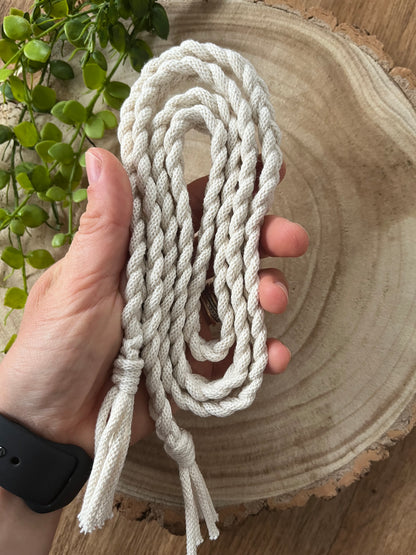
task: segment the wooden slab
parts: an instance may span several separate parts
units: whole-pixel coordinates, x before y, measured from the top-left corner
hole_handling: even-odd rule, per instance
[[[409,431],[414,422],[415,358],[414,276],[416,268],[415,232],[416,118],[412,104],[386,72],[392,69],[391,59],[373,48],[363,33],[314,17],[308,19],[290,9],[238,1],[206,2],[167,2],[172,28],[168,46],[190,37],[235,49],[251,60],[269,85],[283,137],[288,174],[276,198],[274,212],[300,222],[310,231],[311,249],[305,258],[295,261],[278,261],[291,282],[291,306],[283,317],[268,318],[269,332],[281,338],[292,349],[293,361],[285,376],[268,378],[253,407],[224,421],[180,415],[181,424],[192,431],[196,441],[198,461],[224,521],[240,520],[266,506],[272,508],[304,504],[312,493],[329,498],[369,469],[371,461],[386,457],[386,448]],[[181,494],[175,466],[167,457],[155,436],[131,449],[119,488],[122,494],[143,501],[133,505],[129,499],[120,508],[132,517],[149,514],[177,531],[181,526]],[[194,134],[188,155],[188,177],[192,178],[206,172],[208,148],[205,139]]]

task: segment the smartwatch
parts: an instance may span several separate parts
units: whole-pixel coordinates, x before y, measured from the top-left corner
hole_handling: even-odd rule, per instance
[[[33,433],[19,424],[0,414],[0,486],[23,499],[30,509],[38,513],[45,513],[55,511],[69,504],[77,495],[87,480],[91,471],[93,461],[82,448],[74,445],[56,443],[45,439]]]

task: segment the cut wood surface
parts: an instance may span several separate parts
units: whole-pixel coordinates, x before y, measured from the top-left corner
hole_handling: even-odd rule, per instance
[[[310,499],[306,506],[268,515],[264,509],[305,503],[312,493],[329,497],[370,468],[370,462],[387,456],[387,448],[406,434],[413,424],[412,404],[415,381],[415,331],[413,277],[416,267],[416,254],[412,243],[415,231],[415,146],[416,118],[408,100],[389,77],[363,52],[367,50],[410,92],[413,74],[393,67],[394,51],[386,48],[384,54],[351,27],[339,25],[334,17],[310,10],[312,4],[333,8],[340,21],[382,28],[385,11],[371,2],[353,2],[348,17],[342,18],[347,2],[291,2],[302,16],[258,4],[175,2],[166,4],[172,25],[171,44],[190,37],[200,40],[211,40],[236,49],[251,59],[270,87],[284,139],[288,175],[276,199],[275,212],[303,223],[311,235],[311,252],[302,260],[279,263],[291,282],[291,306],[286,315],[268,323],[271,329],[291,347],[294,361],[285,376],[269,379],[253,409],[224,422],[201,421],[184,415],[182,421],[197,437],[198,460],[217,504],[230,507],[221,510],[223,527],[245,518],[247,514],[260,514],[223,533],[218,543],[202,546],[201,553],[361,554],[370,553],[409,555],[415,552],[413,467],[416,456],[414,433],[394,449],[391,459],[375,465],[369,477],[349,488],[330,501]],[[125,494],[158,501],[151,505],[134,502],[124,495],[119,498],[119,513],[136,520],[159,519],[178,532],[182,531],[180,513],[173,507],[181,502],[175,468],[154,438],[132,450],[120,487]],[[119,515],[103,530],[86,538],[79,536],[75,520],[79,499],[65,513],[52,551],[54,555],[69,553],[175,553],[184,549],[184,539],[171,536],[155,523],[129,523]],[[401,17],[396,16],[394,36],[415,38],[409,21],[400,28]],[[197,138],[192,147],[206,169],[205,143]],[[391,2],[388,7],[406,4],[406,14],[415,12],[415,2]],[[345,36],[364,40],[360,51]],[[406,65],[415,68],[415,58]]]
[[[167,45],[154,44],[156,52],[189,37],[235,49],[251,60],[269,87],[283,135],[283,150],[289,172],[275,199],[274,212],[304,224],[311,237],[310,253],[298,260],[278,260],[278,266],[285,272],[291,285],[291,306],[283,317],[266,317],[270,335],[279,337],[291,349],[293,357],[290,370],[277,378],[268,376],[252,408],[224,419],[202,419],[183,413],[179,421],[195,438],[199,463],[217,507],[223,507],[222,522],[240,520],[266,506],[271,508],[304,504],[311,494],[329,497],[367,471],[371,461],[381,459],[392,442],[408,432],[413,423],[412,408],[416,382],[414,295],[416,211],[416,114],[410,102],[387,73],[393,64],[380,48],[374,52],[365,37],[349,27],[311,21],[289,9],[237,1],[207,3],[195,0],[189,2],[171,1],[167,4],[173,28]],[[167,526],[178,528],[175,507],[182,507],[182,498],[175,464],[165,455],[160,441],[154,436],[131,448],[119,486],[120,493],[153,503],[120,509],[134,517],[148,511]],[[208,140],[194,133],[185,162],[190,180],[204,173],[209,164]]]

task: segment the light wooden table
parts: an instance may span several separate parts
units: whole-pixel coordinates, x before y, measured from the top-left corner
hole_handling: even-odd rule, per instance
[[[306,506],[275,513],[265,513],[249,518],[237,527],[224,530],[216,542],[205,542],[199,551],[199,555],[216,554],[273,555],[416,555],[416,430],[392,449],[390,459],[374,464],[369,475],[340,493],[336,498],[329,500],[310,499]],[[118,515],[101,530],[89,536],[80,536],[76,518],[82,500],[76,499],[64,512],[50,555],[174,555],[185,552],[185,538],[171,535],[154,522],[131,522]],[[290,0],[292,5],[302,8],[317,6],[333,11],[339,21],[353,24],[377,36],[396,65],[410,68],[416,75],[416,0]],[[2,0],[0,15],[4,15],[12,4],[21,7],[30,2]]]

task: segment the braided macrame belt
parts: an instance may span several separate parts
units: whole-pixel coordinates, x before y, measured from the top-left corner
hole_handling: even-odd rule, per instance
[[[217,515],[204,480],[195,459],[194,444],[190,433],[178,426],[173,416],[168,396],[180,407],[203,417],[212,416],[224,417],[251,405],[260,386],[267,361],[266,330],[258,298],[259,242],[260,228],[278,183],[282,157],[279,146],[280,136],[266,86],[251,64],[237,53],[214,45],[187,40],[146,64],[122,108],[118,135],[123,163],[129,175],[133,193],[133,210],[125,303],[122,318],[124,337],[120,352],[114,364],[113,385],[102,405],[97,422],[95,442],[95,459],[79,518],[81,530],[87,533],[101,527],[112,515],[113,498],[129,445],[135,394],[143,371],[150,397],[149,410],[166,451],[178,464],[185,508],[188,555],[194,554],[202,539],[198,517],[204,517],[211,540],[218,536]],[[185,135],[191,128],[210,134],[212,165],[204,198],[201,224],[195,239],[188,193],[184,177],[183,150]],[[214,270],[213,288],[218,302],[219,336],[214,340],[205,340],[200,335],[199,313],[211,258]],[[222,361],[234,344],[233,361],[222,378],[211,381],[193,373],[186,357],[187,347],[197,361]],[[260,142],[263,167],[256,186],[256,166]],[[174,90],[184,82],[193,87],[179,93]]]

